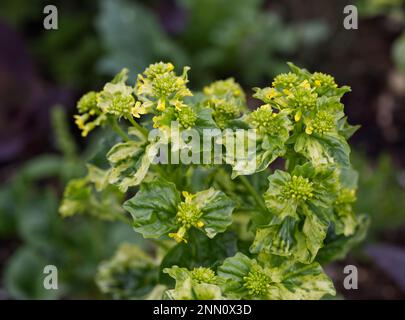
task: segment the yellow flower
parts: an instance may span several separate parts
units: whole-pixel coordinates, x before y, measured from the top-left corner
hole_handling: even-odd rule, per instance
[[[137,101],[131,111],[133,117],[138,118],[140,118],[140,116],[147,113],[146,108],[144,107],[140,101]]]
[[[297,123],[301,118],[302,114],[301,110],[300,110],[295,114],[294,119]]]
[[[190,193],[186,191],[183,191],[182,194],[186,201],[187,202],[191,201],[193,197],[194,196]]]
[[[158,101],[157,110],[160,111],[164,111],[166,106],[165,105],[165,101],[163,99],[159,99]]]
[[[266,96],[268,99],[272,99],[278,96],[279,96],[279,92],[273,88],[269,89],[266,95]]]
[[[160,123],[159,125],[160,117],[158,116],[154,116],[152,120],[153,122],[153,127],[156,128],[156,129],[161,127]]]
[[[187,229],[187,228],[183,226],[175,233],[170,233],[167,235],[171,238],[173,238],[176,242],[181,243],[183,240],[186,244],[187,242],[187,241],[184,236],[185,236]]]
[[[292,92],[291,91],[287,89],[283,89],[283,93],[287,96],[292,96]]]
[[[306,134],[311,135],[313,131],[313,128],[311,126],[307,126],[305,130]]]
[[[197,222],[196,226],[199,228],[205,227],[203,226],[205,225],[203,221],[202,222],[201,220]]]
[[[311,89],[311,88],[310,84],[308,80],[304,80],[299,86],[304,88],[307,89]]]

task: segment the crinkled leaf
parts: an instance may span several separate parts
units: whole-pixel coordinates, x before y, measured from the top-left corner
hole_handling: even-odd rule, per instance
[[[214,284],[208,283],[200,283],[194,280],[189,270],[176,266],[172,266],[174,267],[164,269],[164,272],[170,275],[176,282],[175,289],[170,290],[166,291],[166,295],[169,299],[178,300],[218,300],[223,299],[220,287]]]
[[[350,236],[336,235],[332,228],[330,229],[326,238],[324,246],[319,252],[317,256],[316,260],[323,264],[331,261],[343,259],[351,249],[360,243],[365,237],[367,233],[368,228],[370,224],[370,220],[368,216],[364,215],[357,216],[358,224],[355,233]]]
[[[152,290],[157,283],[158,269],[155,261],[142,250],[135,245],[124,243],[119,248],[112,259],[104,262],[100,266],[96,278],[97,284],[102,292],[108,294],[117,299],[140,299],[146,297]]]
[[[190,269],[202,266],[215,268],[222,263],[225,258],[232,256],[237,252],[237,239],[233,233],[227,232],[218,235],[212,239],[206,237],[196,230],[190,230],[188,243],[181,243],[170,249],[161,262],[160,282],[166,284],[171,284],[170,278],[163,274],[163,269],[176,265]]]
[[[338,184],[337,175],[333,168],[327,167],[320,167],[314,168],[310,163],[300,166],[296,166],[291,174],[278,170],[269,177],[269,187],[264,196],[269,212],[267,220],[263,219],[257,227],[255,239],[250,249],[254,253],[265,252],[281,256],[285,256],[304,263],[309,263],[313,261],[318,251],[322,246],[329,226],[333,218],[331,207],[335,200]],[[290,196],[291,186],[301,179],[309,186],[308,195],[303,194],[302,197],[296,197],[294,193]]]
[[[232,222],[232,213],[235,207],[235,203],[229,198],[221,191],[216,190],[213,188],[196,193],[193,200],[195,204],[199,207],[202,213],[201,219],[204,223],[203,229],[206,234],[209,238],[213,238],[217,234],[225,231]]]
[[[153,160],[158,152],[158,144],[154,143],[146,144],[142,142],[128,141],[129,142],[118,143],[108,152],[107,157],[111,165],[111,168],[109,174],[109,183],[116,185],[122,192],[126,192],[129,187],[139,185],[145,177]]]
[[[264,170],[278,157],[284,153],[284,149],[278,149],[276,144],[271,149],[272,142],[267,138],[266,143],[263,143],[263,137],[258,135],[252,130],[245,130],[245,140],[242,147],[237,137],[235,131],[225,130],[222,137],[222,140],[226,147],[224,158],[226,163],[231,165],[232,169],[232,179],[233,179],[240,175],[250,175]]]
[[[272,299],[295,300],[316,300],[320,299],[326,295],[334,295],[336,294],[334,286],[332,281],[324,272],[321,266],[316,262],[309,264],[295,263],[289,260],[267,255],[260,255],[259,260],[272,269],[275,274],[278,274],[277,278],[281,279],[280,285],[270,292]]]
[[[264,299],[279,300],[320,299],[326,294],[336,294],[332,282],[323,271],[318,263],[307,264],[295,263],[287,260],[261,254],[258,261],[238,252],[234,257],[233,257],[226,259],[218,271],[218,276],[224,280],[222,287],[225,296],[235,299]],[[252,273],[262,276],[256,278],[259,282],[253,284],[261,289],[255,293],[249,290],[249,278]]]
[[[160,179],[154,181],[142,184],[137,194],[132,198],[126,201],[123,206],[132,216],[134,220],[135,231],[139,232],[146,238],[158,238],[176,229],[176,223],[175,218],[177,211],[177,207],[180,202],[180,194],[173,183]]]
[[[362,126],[358,125],[352,125],[348,124],[347,119],[347,117],[343,117],[345,118],[340,119],[338,123],[338,130],[339,134],[343,136],[346,139],[348,139]]]
[[[96,192],[93,187],[91,182],[88,177],[75,179],[70,181],[66,187],[59,210],[60,214],[64,217],[68,217],[77,214],[88,214],[101,219],[109,220],[113,220],[123,213],[120,203],[121,203],[123,195],[113,186],[108,186],[100,192]]]

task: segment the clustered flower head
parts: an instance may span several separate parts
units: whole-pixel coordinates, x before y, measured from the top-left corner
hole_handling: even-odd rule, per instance
[[[300,176],[293,175],[290,181],[287,182],[282,191],[281,196],[284,200],[287,199],[295,199],[304,201],[313,197],[313,183],[307,178]]]
[[[294,87],[298,84],[299,80],[299,77],[294,73],[290,72],[288,73],[283,73],[275,77],[274,81],[272,82],[272,86],[277,89],[280,90],[286,89],[290,89]]]
[[[105,113],[113,115],[119,118],[123,117],[129,120],[131,117],[140,118],[140,115],[147,113],[145,109],[140,101],[136,101],[133,95],[133,88],[129,87],[122,83],[107,83],[102,91],[98,95],[98,105]]]
[[[277,110],[287,112],[291,120],[297,123],[304,123],[304,132],[309,135],[314,133],[323,135],[336,129],[338,121],[343,115],[343,105],[335,98],[340,98],[344,93],[351,90],[347,87],[338,88],[333,77],[329,75],[318,72],[312,74],[305,70],[302,70],[290,64],[293,72],[285,73],[278,75],[272,83],[272,87],[261,88],[253,88],[256,92],[254,96]],[[330,104],[334,104],[333,108]],[[335,100],[328,100],[330,98]]]
[[[216,281],[216,276],[214,271],[209,268],[205,267],[197,267],[192,270],[191,273],[193,280],[194,280],[199,283],[203,283],[214,284]]]
[[[265,295],[268,290],[270,286],[271,281],[269,277],[265,274],[263,269],[258,265],[254,265],[247,275],[243,277],[243,281],[244,281],[243,285],[248,291],[251,296],[261,296]]]
[[[254,111],[249,115],[248,121],[251,125],[253,127],[257,129],[262,133],[272,135],[276,135],[280,133],[284,126],[287,119],[283,118],[283,114],[273,112],[273,108],[269,104],[265,104],[260,107]]]
[[[184,106],[177,110],[176,111],[176,118],[181,126],[186,129],[190,128],[194,126],[198,117],[196,112],[189,106]]]
[[[77,107],[79,114],[74,116],[76,124],[82,132],[82,136],[86,137],[90,131],[91,131],[96,127],[102,124],[106,121],[107,117],[100,109],[97,104],[97,99],[98,93],[91,91],[83,96],[77,103]]]
[[[179,230],[175,233],[169,233],[169,237],[173,238],[178,242],[183,242],[181,241],[187,242],[185,236],[187,231],[192,227],[201,228],[206,224],[201,220],[202,212],[198,206],[193,200],[194,196],[189,193],[184,191],[183,194],[185,200],[179,204],[177,208],[176,221],[179,226],[180,226]]]
[[[184,67],[182,75],[178,76],[174,71],[174,66],[170,63],[159,62],[151,65],[145,70],[143,74],[139,74],[135,88],[136,94],[143,103],[146,109],[155,109],[159,111],[164,111],[168,107],[173,106],[179,109],[184,105],[183,98],[192,95],[191,91],[187,88],[188,79],[187,74],[189,67]]]
[[[335,202],[335,204],[340,205],[342,204],[353,203],[356,201],[356,190],[351,188],[342,188]]]
[[[316,91],[320,94],[325,94],[328,90],[337,88],[338,87],[336,83],[334,78],[330,75],[325,74],[320,72],[314,72],[311,78],[314,87],[316,87]]]
[[[104,124],[108,118],[108,116],[112,116],[118,119],[123,118],[130,120],[134,118],[140,118],[140,116],[147,113],[145,108],[141,102],[136,100],[134,93],[134,89],[126,84],[128,77],[128,69],[124,69],[119,73],[118,73],[112,81],[107,83],[100,92],[95,92],[93,91],[86,94],[79,100],[77,107],[79,114],[75,115],[76,123],[82,131],[82,136],[85,137],[96,127]]]
[[[314,117],[314,118],[306,120],[306,127],[305,132],[310,135],[314,132],[323,135],[331,131],[336,127],[337,123],[336,124],[336,119],[333,113],[331,113],[325,110],[321,110],[317,112],[316,113]]]
[[[229,79],[217,81],[204,88],[203,92],[205,96],[205,102],[209,107],[213,109],[213,117],[219,128],[225,128],[229,120],[235,119],[241,116],[242,112],[246,110],[246,101],[244,93],[240,85],[235,82],[233,78],[229,78]]]

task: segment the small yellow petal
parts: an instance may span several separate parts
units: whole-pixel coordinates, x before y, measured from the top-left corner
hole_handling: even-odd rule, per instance
[[[306,89],[310,89],[310,82],[309,84],[308,80],[304,80],[300,85],[302,87]]]
[[[157,110],[160,111],[164,111],[165,109],[165,101],[160,99],[159,100],[157,107]]]
[[[203,221],[198,221],[197,223],[197,227],[200,228],[201,228],[205,225]]]
[[[311,135],[313,131],[313,128],[309,126],[307,126],[305,130],[306,134]]]
[[[184,236],[185,236],[187,230],[186,227],[183,226],[182,228],[181,226],[177,233],[169,233],[168,236],[172,238],[177,242],[179,243],[183,241],[186,243],[187,243],[187,241]]]
[[[290,90],[286,89],[283,89],[283,92],[287,95],[291,95],[292,94]]]
[[[301,118],[302,114],[301,111],[299,111],[295,114],[294,119],[297,123]]]

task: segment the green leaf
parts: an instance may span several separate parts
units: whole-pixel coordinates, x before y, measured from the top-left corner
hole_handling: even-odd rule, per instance
[[[199,192],[195,194],[194,202],[200,209],[202,213],[202,217],[201,219],[204,223],[203,229],[206,234],[210,239],[216,236],[216,234],[224,232],[232,222],[232,213],[235,207],[235,203],[229,198],[221,191],[218,191],[211,187],[210,189]]]
[[[347,117],[343,117],[345,118],[340,119],[338,123],[338,130],[339,134],[343,136],[345,139],[349,139],[353,134],[359,130],[361,126],[359,125],[352,125],[348,124],[347,119]]]
[[[299,241],[304,241],[305,245],[305,238],[301,235],[301,237],[296,237],[296,233],[298,233],[298,220],[291,217],[286,217],[281,223],[267,227],[257,228],[255,238],[249,250],[254,253],[265,252],[282,256],[291,256],[298,260],[307,260],[308,256],[307,251],[305,246],[303,247]]]
[[[311,136],[305,133],[301,133],[296,139],[294,147],[294,151],[302,155],[313,163],[314,166],[330,163],[333,163],[333,159],[327,152],[323,146],[318,140]]]
[[[177,207],[180,202],[180,194],[173,183],[161,179],[147,183],[143,183],[140,188],[140,191],[132,198],[126,201],[123,206],[132,216],[134,220],[134,227],[135,231],[139,232],[146,238],[158,238],[176,229],[175,216],[177,211]]]
[[[59,210],[60,214],[64,217],[71,216],[75,214],[81,214],[85,212],[88,203],[91,196],[91,188],[88,184],[87,179],[83,178],[78,179],[72,179],[66,187],[62,201]]]
[[[155,261],[142,250],[135,245],[124,243],[119,248],[112,259],[101,264],[96,277],[97,284],[102,292],[110,295],[116,299],[141,299],[146,297],[153,289],[157,283],[158,268]]]
[[[181,268],[177,266],[172,266],[174,267],[164,269],[164,272],[170,275],[176,282],[175,289],[170,290],[166,291],[165,295],[170,299],[177,300],[218,300],[223,299],[220,287],[215,284],[202,282],[200,279],[196,279],[192,272],[184,268]],[[201,268],[200,271],[204,271],[205,268]]]
[[[197,104],[193,106],[193,108],[197,114],[197,119],[195,125],[195,129],[201,134],[203,134],[203,130],[206,129],[214,129],[218,127],[212,117],[212,109],[205,107],[201,104]]]
[[[323,271],[318,263],[307,264],[295,263],[291,261],[263,254],[259,256],[258,260],[252,259],[241,253],[238,253],[233,257],[226,259],[218,271],[218,276],[224,280],[222,287],[225,296],[234,299],[260,299],[283,300],[320,299],[326,294],[330,294],[334,295],[335,291],[332,282]]]
[[[370,220],[368,216],[364,215],[360,215],[357,219],[358,223],[355,233],[349,236],[341,235],[336,235],[333,230],[333,229],[329,231],[325,241],[325,245],[319,252],[316,260],[323,264],[333,261],[343,259],[351,249],[360,243],[365,238],[370,224]]]
[[[295,263],[289,260],[276,258],[274,256],[262,255],[259,258],[263,263],[274,270],[275,275],[277,272],[281,281],[277,288],[271,292],[272,299],[295,300],[316,300],[320,299],[326,295],[334,295],[336,294],[333,283],[329,277],[324,272],[321,266],[316,262],[309,264]]]
[[[206,237],[199,232],[190,229],[189,239],[189,243],[182,243],[178,244],[168,251],[161,263],[160,270],[160,282],[169,285],[171,284],[170,278],[163,274],[163,269],[176,265],[180,267],[191,269],[201,266],[215,268],[222,263],[225,258],[232,256],[237,252],[237,239],[233,233],[227,232],[217,235],[213,240]]]
[[[197,193],[193,195],[187,193],[183,193],[186,200],[180,203],[180,195],[174,184],[163,180],[157,180],[152,182],[141,185],[141,190],[131,199],[124,203],[124,208],[130,212],[134,219],[135,230],[143,234],[144,238],[158,238],[167,234],[178,242],[187,241],[185,237],[188,230],[192,227],[200,229],[211,239],[218,233],[224,232],[232,222],[232,212],[234,208],[234,202],[225,195],[222,191],[218,191],[212,188]],[[178,228],[178,233],[168,233],[176,230]]]
[[[121,0],[117,1],[113,1],[103,0],[100,5],[100,13],[96,20],[96,26],[101,36],[100,39],[106,52],[106,56],[99,62],[99,69],[110,74],[114,74],[125,66],[136,73],[140,73],[144,67],[156,60],[167,59],[174,59],[178,62],[184,63],[184,59],[182,50],[169,40],[159,22],[150,10],[141,4]],[[120,32],[125,29],[127,32]]]
[[[334,162],[346,167],[350,166],[350,148],[346,140],[342,136],[335,134],[326,134],[322,136],[314,135],[320,142],[326,151],[334,160]]]
[[[245,130],[244,132],[245,140],[242,148],[235,131],[229,130],[225,130],[222,137],[222,142],[225,146],[225,154],[224,158],[226,163],[232,166],[232,173],[231,178],[233,179],[240,175],[251,175],[257,172],[264,171],[275,160],[284,153],[284,149],[277,147],[279,146],[278,141],[273,145],[269,137],[260,136],[250,130]]]
[[[345,140],[342,136],[335,134],[331,134],[319,135],[315,134],[309,135],[305,133],[301,133],[297,138],[294,146],[294,150],[305,157],[312,162],[314,166],[331,163],[337,163],[343,166],[350,166],[350,148]]]
[[[309,163],[301,166],[296,166],[291,174],[277,169],[269,178],[269,187],[264,196],[269,212],[267,220],[263,219],[257,227],[255,239],[250,249],[254,253],[264,252],[287,257],[305,263],[311,263],[315,258],[318,251],[322,246],[329,226],[333,220],[331,208],[335,200],[338,186],[338,180],[334,168],[322,166],[316,168]]]
[[[94,177],[94,171],[90,170],[90,176],[82,178],[70,180],[65,189],[62,201],[59,208],[59,213],[64,217],[69,217],[78,214],[88,214],[95,217],[106,220],[113,220],[123,213],[123,211],[120,204],[124,195],[113,186],[105,187],[101,192],[97,192],[94,188],[91,179],[94,180],[96,188],[100,188],[100,184],[99,177]]]
[[[158,152],[158,144],[156,143],[145,144],[145,142],[129,141],[127,142],[119,143],[112,147],[112,148],[107,154],[107,158],[111,164],[111,168],[109,174],[109,183],[116,185],[122,192],[126,192],[129,187],[136,186],[140,184],[145,177],[154,158]]]

